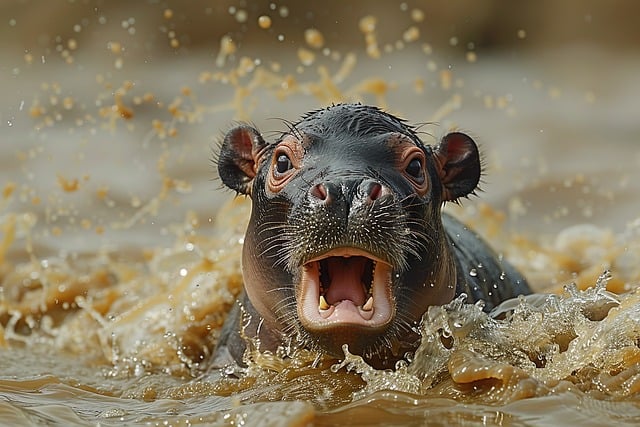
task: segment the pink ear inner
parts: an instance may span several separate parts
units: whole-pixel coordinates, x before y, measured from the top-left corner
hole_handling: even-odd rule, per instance
[[[252,179],[256,174],[256,165],[258,153],[257,150],[257,145],[253,142],[254,134],[249,129],[242,127],[234,129],[230,139],[234,150],[238,156],[235,161],[238,168],[248,177]]]
[[[447,163],[455,164],[465,159],[470,153],[470,143],[469,138],[464,135],[457,133],[452,133],[445,137],[446,144],[445,144]]]

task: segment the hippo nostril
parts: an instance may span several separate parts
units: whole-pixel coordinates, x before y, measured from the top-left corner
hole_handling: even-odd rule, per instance
[[[360,183],[360,191],[361,197],[367,198],[372,201],[374,201],[383,196],[386,192],[383,186],[379,183],[373,180],[368,180]]]
[[[371,183],[370,187],[369,188],[369,197],[371,200],[375,200],[379,198],[382,193],[382,188],[381,184],[377,183]]]
[[[316,198],[322,201],[326,201],[328,194],[327,189],[324,185],[324,184],[320,183],[312,187],[310,191],[311,195]]]

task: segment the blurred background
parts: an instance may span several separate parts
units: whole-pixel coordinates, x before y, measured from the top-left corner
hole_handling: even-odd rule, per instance
[[[640,37],[640,29],[636,22],[640,7],[635,1],[616,0],[605,2],[595,0],[531,1],[478,0],[381,2],[328,0],[318,4],[306,2],[248,1],[219,0],[215,1],[129,1],[123,0],[101,1],[66,0],[53,1],[21,0],[3,0],[0,5],[4,19],[0,34],[8,50],[51,50],[56,38],[67,39],[72,37],[83,42],[100,40],[109,31],[118,32],[118,27],[96,26],[102,16],[111,23],[119,24],[134,17],[137,36],[144,39],[132,46],[157,55],[177,53],[166,43],[161,43],[169,30],[176,31],[182,51],[215,48],[221,36],[231,34],[241,45],[265,42],[264,32],[256,25],[256,17],[271,14],[275,24],[284,23],[289,43],[300,43],[305,29],[313,27],[321,28],[328,45],[360,43],[361,36],[353,24],[354,20],[368,14],[380,17],[382,34],[393,37],[406,29],[406,11],[416,9],[423,11],[423,20],[418,23],[423,36],[439,47],[446,49],[452,36],[456,36],[462,45],[471,42],[479,49],[503,50],[511,48],[539,50],[570,44],[586,44],[617,50],[637,50]],[[518,41],[517,32],[524,29],[527,33],[525,43]],[[167,8],[174,12],[169,24],[163,13]],[[284,18],[279,11],[283,6],[289,11]],[[229,13],[230,9],[244,10],[240,15]],[[78,23],[84,31],[76,31]]]

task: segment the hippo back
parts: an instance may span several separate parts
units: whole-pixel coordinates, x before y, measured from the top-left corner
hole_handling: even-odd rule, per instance
[[[442,217],[443,224],[454,255],[457,271],[456,295],[467,293],[469,303],[482,300],[486,303],[484,310],[489,311],[504,300],[532,293],[523,276],[509,263],[501,256],[497,255],[493,249],[486,244],[478,234],[450,215],[443,212]]]

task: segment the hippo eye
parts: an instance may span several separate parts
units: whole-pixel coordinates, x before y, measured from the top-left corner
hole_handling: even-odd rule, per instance
[[[422,173],[423,169],[422,167],[422,163],[420,159],[416,157],[410,161],[405,170],[408,175],[409,173],[409,175],[417,180],[421,180],[423,177]]]
[[[285,154],[281,154],[277,157],[275,169],[277,175],[278,174],[283,174],[292,168],[292,163],[288,156]]]

